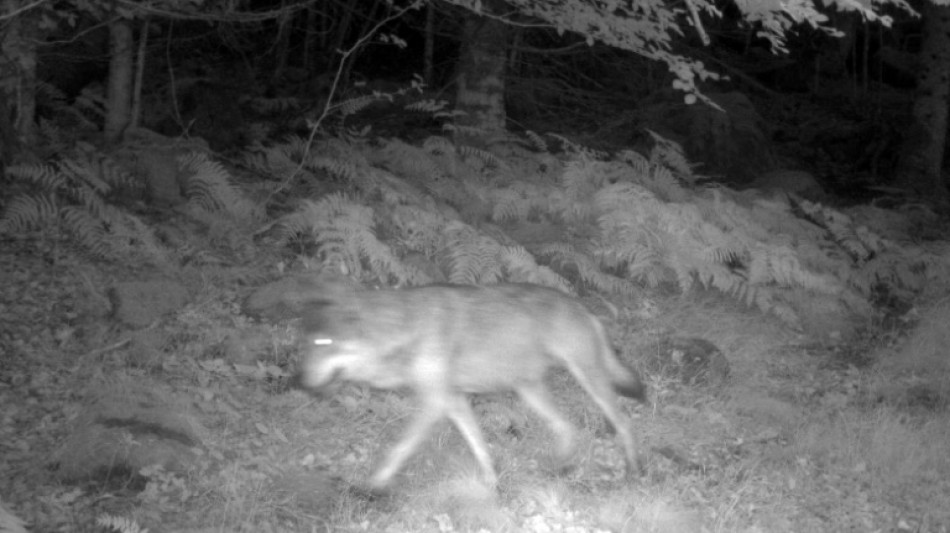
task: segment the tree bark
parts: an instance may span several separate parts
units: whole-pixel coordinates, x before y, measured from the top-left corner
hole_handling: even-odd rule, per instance
[[[141,104],[147,48],[150,29],[150,23],[146,19],[142,24],[140,31],[139,45],[136,56],[134,84],[132,90],[132,97],[130,115],[130,126],[133,130],[139,127],[139,123],[141,119]]]
[[[936,5],[927,0],[922,11],[924,27],[916,94],[912,113],[913,122],[903,141],[897,172],[897,184],[939,205],[947,202],[947,189],[941,175],[946,135],[948,96],[950,92],[950,7]]]
[[[10,20],[0,42],[0,67],[4,72],[3,77],[10,77],[14,79],[10,92],[6,96],[11,99],[0,108],[3,115],[0,122],[4,123],[4,137],[12,136],[12,139],[3,139],[4,158],[13,157],[20,147],[34,145],[36,140],[36,121],[37,51],[35,43],[40,42],[36,21],[28,12],[17,16]],[[11,119],[11,106],[14,113]]]
[[[434,83],[434,60],[435,38],[435,21],[436,9],[434,3],[430,2],[425,6],[426,12],[424,34],[424,48],[423,57],[424,61],[423,72],[423,81],[430,89]]]
[[[457,73],[457,94],[456,109],[465,112],[457,121],[456,141],[478,145],[491,138],[504,134],[506,121],[505,102],[505,77],[507,64],[508,26],[493,18],[472,14],[466,17],[463,29],[460,58]],[[489,8],[490,1],[484,7]]]
[[[110,59],[107,92],[106,114],[104,129],[104,141],[107,146],[116,144],[121,141],[126,129],[131,121],[131,111],[132,89],[134,73],[134,51],[133,34],[130,20],[124,19],[119,19],[109,24],[110,32]]]

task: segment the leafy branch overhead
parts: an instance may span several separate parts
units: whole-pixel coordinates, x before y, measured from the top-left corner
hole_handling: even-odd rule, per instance
[[[699,97],[697,80],[718,79],[718,75],[710,70],[700,61],[690,59],[674,51],[673,39],[686,34],[698,34],[705,44],[709,43],[699,14],[721,18],[720,5],[710,0],[690,0],[676,7],[663,0],[632,0],[609,2],[577,1],[542,2],[531,0],[509,0],[509,4],[521,14],[540,19],[557,29],[558,33],[573,32],[585,38],[589,46],[598,42],[665,63],[675,79],[673,87],[687,93],[687,101],[692,103]],[[752,0],[735,2],[746,20],[758,28],[757,37],[766,39],[776,52],[787,52],[786,36],[794,26],[804,24],[833,36],[839,32],[829,23],[829,17],[812,2],[787,2]],[[877,3],[866,3],[849,0],[831,0],[823,3],[824,7],[843,12],[856,12],[865,20],[879,22],[887,27],[892,23],[891,17],[881,13],[884,4],[912,13],[910,5],[902,0],[894,0]],[[496,17],[481,0],[449,0],[449,2],[477,13]]]

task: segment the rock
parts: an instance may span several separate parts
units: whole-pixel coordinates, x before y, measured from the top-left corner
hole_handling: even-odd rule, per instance
[[[813,175],[805,171],[787,170],[782,169],[766,172],[755,179],[749,186],[767,193],[781,192],[794,194],[807,200],[819,202],[826,200],[827,194],[824,189]]]
[[[730,366],[725,356],[716,345],[709,341],[701,338],[687,337],[670,337],[660,341],[657,349],[648,356],[647,365],[652,371],[659,372],[669,377],[678,378],[682,383],[690,385],[718,385],[724,383],[730,372]]]

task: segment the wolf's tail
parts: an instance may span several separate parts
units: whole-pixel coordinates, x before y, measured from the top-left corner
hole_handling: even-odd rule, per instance
[[[647,388],[643,382],[639,373],[619,359],[619,354],[614,350],[607,358],[607,367],[613,389],[620,395],[646,403]]]

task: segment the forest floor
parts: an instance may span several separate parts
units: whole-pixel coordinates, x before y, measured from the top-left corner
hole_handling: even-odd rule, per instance
[[[908,333],[875,331],[845,346],[811,342],[719,295],[671,296],[649,292],[618,305],[620,318],[607,318],[611,335],[634,365],[657,331],[704,338],[718,345],[733,367],[728,383],[717,387],[689,387],[645,373],[651,396],[646,405],[623,401],[647,460],[645,477],[630,482],[621,476],[619,449],[591,402],[565,373],[550,376],[558,404],[583,431],[577,469],[559,476],[545,468],[550,451],[550,432],[519,403],[503,396],[476,402],[502,480],[496,491],[482,486],[473,457],[455,430],[445,423],[406,467],[390,498],[368,501],[346,488],[361,481],[399,433],[414,409],[410,397],[346,386],[330,397],[317,400],[290,387],[279,372],[248,372],[247,367],[294,369],[293,330],[289,324],[261,325],[239,315],[240,300],[250,289],[212,270],[181,273],[194,297],[184,309],[151,327],[162,339],[152,357],[137,353],[136,343],[121,343],[131,333],[110,319],[107,287],[114,281],[149,275],[69,256],[22,239],[0,246],[0,533],[20,531],[10,512],[34,532],[140,531],[161,532],[301,531],[762,532],[847,531],[950,532],[950,415],[945,404],[894,400],[879,391],[909,378],[884,361],[899,355]],[[132,402],[145,389],[162,392],[202,427],[191,470],[146,469],[125,478],[66,480],[57,465],[89,406],[107,390]],[[264,349],[249,366],[227,360],[224,344],[253,339]]]

